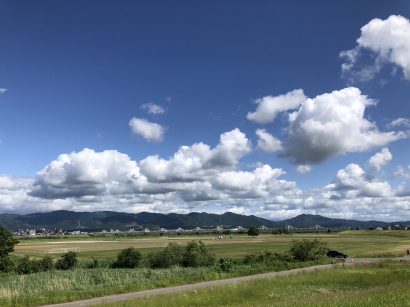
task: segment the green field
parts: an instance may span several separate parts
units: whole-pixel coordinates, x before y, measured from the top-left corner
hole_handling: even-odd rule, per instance
[[[354,257],[403,256],[410,247],[410,231],[352,231],[337,233],[278,235],[266,234],[254,238],[246,235],[238,235],[218,241],[217,235],[197,236],[144,236],[132,238],[126,237],[76,237],[49,239],[33,239],[23,240],[15,247],[15,256],[28,255],[36,257],[50,255],[56,258],[66,251],[76,250],[82,263],[79,268],[66,271],[53,270],[25,275],[20,275],[13,273],[0,273],[0,306],[33,306],[58,302],[63,302],[112,294],[212,280],[272,271],[278,271],[314,265],[314,262],[276,262],[268,264],[246,264],[238,262],[230,272],[221,271],[218,266],[194,268],[186,267],[173,267],[166,269],[150,269],[144,266],[134,269],[116,269],[107,267],[87,268],[93,256],[109,262],[122,248],[135,247],[145,255],[150,251],[159,250],[171,242],[185,244],[194,239],[204,241],[212,252],[219,256],[241,258],[245,255],[261,252],[268,250],[281,253],[289,250],[293,239],[309,239],[318,238],[327,243],[328,247],[348,254]],[[261,289],[247,289],[245,285],[237,287],[245,287],[241,291],[249,296],[249,307],[261,298],[250,293],[262,294],[261,304],[267,304],[264,290],[266,285],[261,282]],[[386,269],[377,271],[378,267],[372,267],[372,271],[366,271],[369,276],[378,272],[388,280],[397,276],[400,281],[400,270],[394,271],[389,265]],[[345,273],[353,274],[357,271],[342,270],[334,276],[325,274],[324,282],[338,277],[337,287],[350,287],[344,280]],[[318,280],[317,291],[312,288],[305,288],[318,296],[328,294],[328,288],[322,287]],[[192,304],[208,304],[206,291],[202,301],[193,301]],[[176,295],[175,306],[181,300],[181,305],[185,304],[183,295]],[[401,281],[397,289],[390,284],[381,286],[391,287],[391,294],[401,289]],[[161,305],[161,297],[152,301],[153,305]],[[408,266],[402,265],[403,272],[408,276]],[[229,288],[231,295],[235,296],[235,288]],[[300,285],[306,282],[301,276]],[[330,291],[340,291],[333,287]],[[361,273],[353,276],[365,276]],[[213,305],[211,300],[208,305]]]
[[[127,247],[134,247],[145,253],[165,247],[170,242],[185,244],[191,240],[201,240],[209,246],[210,250],[220,256],[238,257],[251,253],[267,250],[282,252],[288,250],[293,239],[306,238],[319,238],[326,242],[329,248],[341,251],[352,257],[402,256],[410,246],[410,231],[346,231],[348,232],[325,234],[308,234],[276,235],[266,234],[253,238],[246,235],[235,235],[231,240],[226,235],[224,240],[218,240],[217,235],[197,236],[173,236],[167,237],[143,236],[134,238],[120,237],[94,238],[90,237],[70,238],[57,240],[51,239],[40,239],[22,240],[15,249],[17,255],[27,254],[33,256],[51,255],[57,257],[65,251],[72,250],[77,251],[79,258],[85,259],[95,257],[114,257],[118,251]]]
[[[410,262],[396,262],[345,268],[269,280],[254,281],[190,292],[136,300],[124,303],[103,306],[120,306],[124,307],[139,306],[275,306],[367,306],[410,306]]]

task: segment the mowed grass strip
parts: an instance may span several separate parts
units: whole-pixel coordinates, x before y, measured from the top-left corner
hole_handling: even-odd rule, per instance
[[[345,268],[267,280],[254,281],[225,286],[211,288],[202,290],[135,300],[130,302],[102,305],[106,307],[113,306],[131,307],[136,306],[237,306],[351,306],[410,306],[410,262],[394,262]]]

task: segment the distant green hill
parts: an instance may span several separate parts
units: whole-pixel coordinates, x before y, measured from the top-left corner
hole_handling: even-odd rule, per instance
[[[175,214],[177,213],[164,214],[144,212],[138,213],[126,213],[109,211],[93,212],[77,212],[62,210],[53,212],[39,213],[35,213],[23,215],[11,214],[0,214],[0,223],[13,231],[20,229],[33,228],[37,229],[41,228],[52,229],[77,230],[78,229],[89,230],[118,229],[122,230],[141,227],[157,228],[161,227],[169,229],[175,229],[179,227],[186,229],[191,229],[197,227],[214,227],[218,226],[233,227],[238,226],[247,227],[256,226],[258,227],[263,225],[267,227],[274,228],[286,227],[288,225],[295,227],[313,227],[316,225],[326,228],[343,227],[366,229],[370,227],[384,227],[390,224],[402,224],[409,225],[410,222],[405,222],[389,223],[377,221],[361,221],[329,218],[318,215],[313,215],[303,214],[293,218],[281,221],[274,221],[254,216],[247,216],[228,212],[220,215],[216,214],[194,212],[187,214]]]
[[[0,214],[0,223],[12,230],[31,228],[62,229],[68,230],[81,229],[93,230],[126,229],[140,227],[162,227],[171,229],[180,227],[184,228],[207,227],[215,227],[219,225],[228,227],[235,226],[240,226],[247,227],[264,225],[268,227],[278,227],[278,223],[265,219],[254,216],[246,216],[228,212],[221,215],[215,214],[193,212],[188,214],[164,214],[144,212],[134,214],[108,211],[94,212],[77,212],[62,210],[44,213],[35,213],[23,215]]]
[[[294,227],[298,227],[302,228],[307,227],[313,227],[316,225],[326,228],[349,227],[354,228],[367,229],[371,227],[384,227],[391,224],[386,222],[376,221],[363,221],[342,219],[338,219],[330,218],[319,215],[302,214],[293,218],[279,222],[283,226],[290,225]]]

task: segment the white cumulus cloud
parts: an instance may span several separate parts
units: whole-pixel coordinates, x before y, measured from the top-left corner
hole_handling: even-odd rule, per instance
[[[389,127],[390,129],[399,127],[410,128],[410,119],[406,118],[398,118],[394,120],[387,124],[388,129]]]
[[[38,172],[31,195],[49,199],[90,196],[97,196],[106,194],[127,193],[134,193],[141,192],[143,188],[147,183],[147,179],[142,175],[136,162],[130,159],[128,155],[119,152],[115,150],[108,150],[101,152],[97,152],[87,148],[79,152],[75,152],[68,154],[62,154],[55,160],[50,163],[39,172]]]
[[[377,128],[376,124],[365,118],[365,109],[369,106],[375,105],[375,102],[362,94],[358,88],[352,87],[320,95],[312,99],[308,99],[304,101],[298,110],[289,115],[289,126],[287,130],[288,138],[285,144],[285,152],[294,162],[302,164],[317,163],[324,161],[330,157],[351,152],[361,152],[385,145],[396,140],[407,137],[407,133],[394,131],[384,132],[380,132]]]
[[[206,174],[213,173],[222,169],[231,168],[237,165],[240,159],[245,155],[251,151],[251,143],[244,133],[237,129],[221,134],[219,144],[213,149],[209,145],[202,143],[197,143],[190,146],[181,146],[177,152],[168,160],[155,156],[148,156],[140,162],[140,166],[145,175],[152,181],[192,181]]]
[[[375,18],[361,28],[361,34],[357,41],[357,45],[354,49],[341,52],[340,56],[347,61],[342,65],[342,72],[353,81],[357,80],[362,81],[366,81],[372,79],[384,63],[391,63],[402,69],[405,78],[410,80],[410,23],[408,19],[399,15],[392,15],[385,19]],[[375,64],[362,67],[359,62],[364,51],[370,51],[375,57]]]
[[[277,152],[283,150],[282,143],[281,141],[269,133],[264,129],[258,129],[256,130],[256,134],[258,137],[258,144],[257,142],[258,147],[262,149],[263,151],[272,153],[273,152]]]
[[[312,168],[310,165],[298,165],[296,169],[297,172],[301,174],[305,174],[311,172]]]
[[[366,176],[366,172],[358,165],[354,163],[351,163],[345,168],[338,171],[336,177],[332,183],[328,187],[336,191],[340,194],[342,198],[372,197],[386,197],[392,195],[392,191],[390,186],[388,182],[375,179],[370,179]]]
[[[370,166],[372,168],[378,171],[382,168],[389,162],[393,159],[392,155],[388,148],[383,148],[382,150],[374,155],[370,158],[369,157],[368,163]]]
[[[165,128],[162,126],[156,123],[151,122],[145,119],[140,118],[136,118],[134,117],[129,121],[129,125],[133,134],[142,137],[148,141],[158,142],[162,141],[165,133]]]
[[[247,115],[247,119],[260,124],[264,124],[268,123],[273,122],[277,115],[282,112],[295,109],[306,99],[303,90],[297,89],[283,95],[275,96],[267,96],[256,100],[255,103],[258,104],[257,108],[255,112],[249,112]]]

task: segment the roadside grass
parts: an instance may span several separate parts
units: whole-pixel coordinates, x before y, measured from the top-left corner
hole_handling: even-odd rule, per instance
[[[11,273],[0,274],[0,306],[32,306],[77,300],[113,294],[177,285],[255,274],[264,272],[279,271],[315,265],[319,262],[288,263],[284,262],[278,262],[272,265],[257,264],[247,265],[237,265],[228,273],[222,271],[215,267],[185,268],[177,267],[166,269],[149,269],[145,268],[127,269],[96,268],[92,269],[78,269],[63,271],[56,270],[25,275],[19,275]]]
[[[410,306],[410,262],[386,262],[385,263],[343,268],[334,270],[324,271],[280,278],[276,279],[247,282],[195,291],[135,300],[123,303],[109,304],[102,306],[120,306],[124,307],[139,306],[276,306],[359,306]]]

